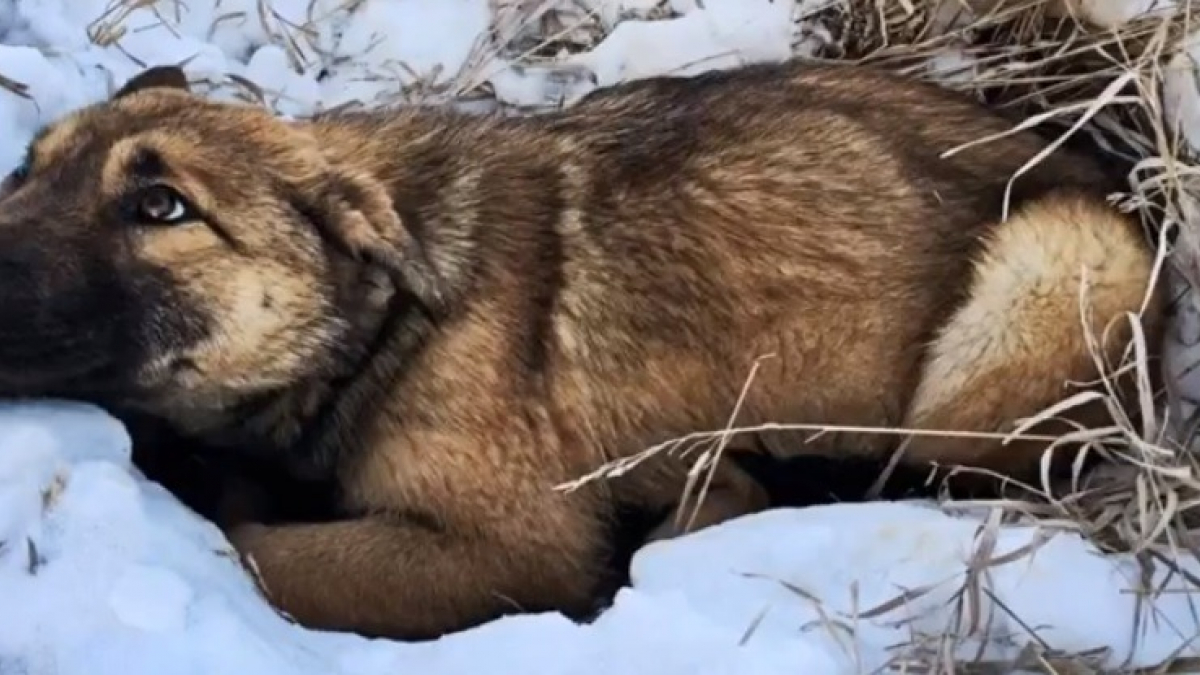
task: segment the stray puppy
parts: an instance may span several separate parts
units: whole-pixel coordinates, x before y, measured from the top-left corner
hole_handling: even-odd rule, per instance
[[[1045,143],[1027,132],[943,156],[954,147],[1008,130],[1010,124],[954,93],[863,67],[789,64],[634,82],[594,93],[565,112],[518,120],[412,108],[284,121],[257,107],[210,102],[188,92],[182,71],[167,66],[146,70],[106,101],[71,113],[38,133],[23,164],[0,185],[0,383],[7,392],[88,400],[151,419],[212,456],[252,456],[268,472],[314,489],[285,492],[330,504],[316,521],[256,518],[253,507],[221,511],[233,545],[255,560],[272,601],[307,626],[410,639],[434,637],[517,610],[586,613],[603,578],[609,526],[621,507],[668,514],[656,537],[669,536],[690,459],[664,452],[622,476],[559,492],[554,487],[676,436],[724,427],[740,399],[739,426],[770,422],[996,431],[1070,394],[1064,383],[1095,379],[1077,303],[1086,270],[1093,330],[1118,321],[1102,349],[1114,361],[1131,333],[1121,317],[1146,305],[1145,327],[1157,345],[1160,295],[1146,291],[1154,257],[1133,222],[1103,201],[1113,182],[1091,158],[1058,152],[1014,182],[1011,219],[999,220],[1007,182]],[[935,435],[914,438],[906,462],[960,463],[1018,474],[1034,467],[1045,444]],[[763,489],[729,462],[719,464],[699,526],[764,508]],[[771,446],[790,453],[888,452],[896,437],[857,432]],[[1103,419],[1103,407],[1073,410],[1073,420]]]

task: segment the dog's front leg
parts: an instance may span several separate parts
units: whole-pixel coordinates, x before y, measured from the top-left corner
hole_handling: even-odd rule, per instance
[[[272,603],[307,627],[405,639],[429,639],[495,618],[507,612],[560,610],[582,614],[591,608],[593,590],[603,569],[596,530],[580,522],[559,529],[544,521],[541,528],[522,531],[506,526],[493,531],[481,529],[460,533],[390,515],[330,523],[269,526],[255,524],[236,527],[229,535],[236,549],[251,560]]]

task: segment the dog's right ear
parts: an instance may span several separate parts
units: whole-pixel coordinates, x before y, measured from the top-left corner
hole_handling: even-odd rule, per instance
[[[178,66],[164,66],[149,67],[128,80],[111,98],[115,100],[122,98],[143,90],[160,88],[180,90],[186,92],[190,91],[189,84],[185,72]]]
[[[454,266],[440,258],[396,211],[390,196],[382,184],[373,178],[340,168],[326,165],[320,173],[307,182],[299,184],[293,202],[313,223],[325,237],[354,258],[385,271],[433,311],[444,311],[456,297]]]

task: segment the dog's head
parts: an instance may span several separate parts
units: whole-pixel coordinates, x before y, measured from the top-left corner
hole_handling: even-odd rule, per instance
[[[220,405],[322,374],[360,312],[398,287],[431,304],[438,301],[437,277],[395,211],[385,186],[366,172],[334,159],[307,124],[288,122],[257,106],[217,103],[190,93],[182,71],[173,67],[155,67],[135,76],[108,101],[75,111],[45,128],[30,144],[26,159],[0,186],[0,390],[28,395],[166,397],[199,405]]]

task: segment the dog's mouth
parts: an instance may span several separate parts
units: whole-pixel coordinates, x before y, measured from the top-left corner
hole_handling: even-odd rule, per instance
[[[0,295],[0,397],[69,397],[90,399],[128,384],[128,365],[137,361],[142,353],[142,344],[130,329],[136,322],[123,305],[101,302],[92,293],[70,291],[56,292],[52,289],[29,285],[19,288],[6,288]]]
[[[152,401],[199,379],[199,370],[192,359],[184,355],[174,355],[156,359],[147,366],[139,367],[117,348],[105,348],[101,345],[71,342],[59,343],[49,339],[17,339],[0,331],[0,397],[21,398],[63,398],[124,405]]]
[[[0,396],[27,398],[43,397],[87,399],[102,397],[122,387],[121,373],[116,360],[104,354],[65,351],[58,354],[33,354],[10,351],[0,346]]]

